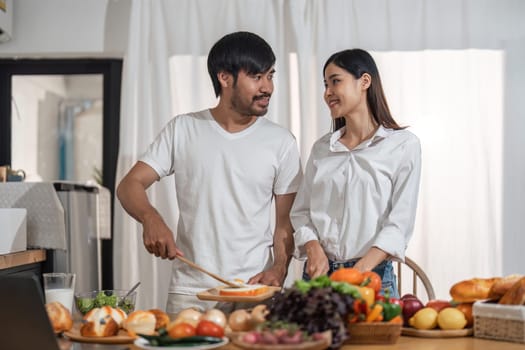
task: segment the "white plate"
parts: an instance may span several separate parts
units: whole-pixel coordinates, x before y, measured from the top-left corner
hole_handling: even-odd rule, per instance
[[[164,349],[169,350],[182,350],[186,349],[197,350],[201,350],[212,349],[226,345],[229,341],[228,337],[224,337],[222,342],[218,343],[206,345],[184,346],[179,346],[175,345],[171,346],[155,346],[149,345],[148,341],[143,338],[139,338],[135,340],[134,345],[140,348],[150,350],[160,350]]]

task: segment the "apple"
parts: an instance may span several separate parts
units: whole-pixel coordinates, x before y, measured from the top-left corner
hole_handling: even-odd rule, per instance
[[[450,301],[436,299],[428,301],[425,307],[429,307],[434,309],[438,312],[447,307],[451,307],[453,305],[449,302]]]

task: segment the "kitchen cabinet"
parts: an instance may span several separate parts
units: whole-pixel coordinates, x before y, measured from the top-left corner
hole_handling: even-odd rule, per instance
[[[0,255],[0,277],[8,275],[30,276],[35,275],[40,279],[42,272],[43,264],[46,260],[46,251],[41,249],[33,249],[35,250],[30,250],[2,255]]]

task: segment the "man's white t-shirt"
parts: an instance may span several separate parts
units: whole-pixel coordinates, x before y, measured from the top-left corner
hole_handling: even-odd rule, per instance
[[[257,118],[253,124],[240,132],[230,134],[216,122],[209,110],[176,116],[164,128],[147,150],[140,160],[153,168],[161,178],[173,174],[180,213],[175,242],[188,259],[209,270],[230,279],[239,278],[245,280],[262,271],[271,264],[271,250],[273,243],[273,234],[271,226],[271,204],[273,196],[297,192],[302,176],[299,154],[294,136],[286,129],[262,117]],[[218,282],[175,259],[173,265],[170,293],[193,294],[208,288],[216,287]]]

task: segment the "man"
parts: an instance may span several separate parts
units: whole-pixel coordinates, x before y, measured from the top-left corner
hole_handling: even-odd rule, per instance
[[[182,255],[209,270],[231,279],[238,278],[248,282],[279,286],[283,283],[293,250],[293,229],[288,215],[302,176],[296,141],[290,132],[265,118],[259,118],[267,113],[273,88],[275,56],[270,46],[259,36],[246,32],[237,32],[224,36],[211,49],[208,58],[208,69],[218,101],[214,108],[177,116],[170,121],[118,186],[117,195],[126,211],[143,225],[143,238],[146,249],[155,256],[174,260],[167,306],[167,312],[173,315],[185,308],[192,306],[205,309],[216,306],[212,303],[198,300],[195,293],[219,285],[215,280],[175,259],[177,255]],[[161,178],[173,174],[180,213],[176,241],[172,232],[148,200],[146,189]],[[270,221],[272,200],[275,200],[276,220],[273,234]]]

